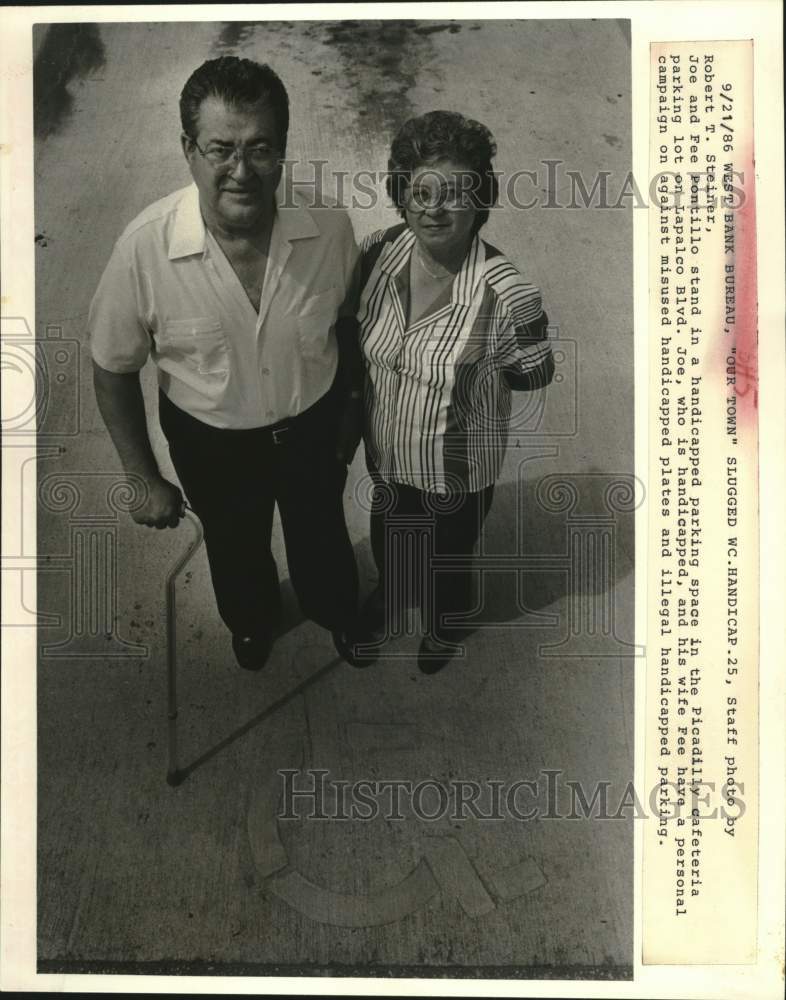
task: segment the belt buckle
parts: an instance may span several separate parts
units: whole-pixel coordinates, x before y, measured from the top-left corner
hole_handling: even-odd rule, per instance
[[[278,428],[272,431],[272,440],[275,445],[280,445],[282,441],[284,435],[289,432],[290,428],[286,426],[284,427]]]

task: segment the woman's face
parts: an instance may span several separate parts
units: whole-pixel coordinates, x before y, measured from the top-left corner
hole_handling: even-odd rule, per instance
[[[406,221],[424,248],[438,256],[468,248],[471,241],[477,212],[469,192],[477,188],[477,178],[469,168],[446,158],[418,166],[413,172],[410,184],[405,193],[404,206]]]

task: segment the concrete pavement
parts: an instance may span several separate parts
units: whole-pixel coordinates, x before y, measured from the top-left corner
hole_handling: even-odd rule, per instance
[[[178,143],[177,97],[188,74],[205,58],[228,52],[272,62],[291,92],[290,158],[328,160],[332,171],[385,170],[390,133],[408,115],[443,106],[479,118],[497,135],[502,176],[551,158],[590,179],[600,169],[623,175],[630,164],[629,47],[618,22],[461,22],[62,25],[37,39],[36,235],[37,335],[68,378],[53,384],[43,443],[62,450],[40,458],[39,558],[50,562],[39,576],[38,610],[62,619],[39,629],[39,962],[48,970],[294,971],[377,974],[625,977],[632,961],[632,823],[629,816],[603,822],[549,817],[548,771],[562,770],[558,813],[570,812],[569,779],[586,789],[610,781],[609,802],[619,802],[633,769],[633,519],[630,500],[613,482],[630,475],[633,465],[631,223],[629,210],[500,210],[485,231],[539,287],[561,343],[560,378],[549,390],[536,434],[531,412],[520,415],[484,540],[483,627],[467,641],[466,656],[432,678],[420,676],[412,659],[418,636],[405,634],[393,645],[398,657],[358,672],[336,660],[328,634],[301,618],[284,578],[288,628],[262,675],[239,671],[214,606],[202,550],[178,579],[182,759],[192,772],[177,790],[166,785],[164,586],[190,529],[153,534],[133,525],[113,491],[119,468],[92,398],[84,328],[89,302],[115,238],[142,207],[189,181]],[[325,769],[341,780],[537,781],[540,816],[528,821],[441,818],[277,820],[286,768]],[[365,591],[372,581],[367,514],[356,499],[365,468],[358,454],[347,485],[347,517]],[[357,238],[397,219],[383,196],[372,208],[349,207]],[[541,196],[565,192],[565,171],[539,182]],[[154,418],[150,427],[163,468],[172,470]],[[153,414],[154,376],[145,372],[145,396]],[[275,540],[282,575],[286,567],[278,525]],[[504,566],[499,556],[519,555],[519,570]]]

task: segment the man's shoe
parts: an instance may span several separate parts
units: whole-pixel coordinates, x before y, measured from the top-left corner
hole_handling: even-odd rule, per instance
[[[430,636],[424,636],[419,649],[417,662],[419,670],[423,673],[429,675],[437,673],[445,667],[459,650],[458,645],[449,645]]]
[[[373,664],[377,658],[376,652],[370,651],[366,653],[357,652],[357,647],[373,643],[373,636],[358,632],[346,630],[332,631],[332,636],[335,647],[342,659],[353,667],[364,668]]]
[[[261,670],[265,665],[268,659],[273,645],[274,637],[271,631],[248,636],[242,636],[233,634],[232,641],[233,650],[239,666],[246,670],[255,672]]]

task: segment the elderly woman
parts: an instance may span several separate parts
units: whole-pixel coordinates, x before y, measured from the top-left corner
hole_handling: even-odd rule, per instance
[[[536,389],[549,383],[554,369],[539,292],[502,253],[478,235],[499,195],[491,161],[497,148],[487,127],[455,112],[434,111],[406,122],[391,143],[387,190],[405,222],[369,236],[362,244],[359,343],[365,362],[365,440],[367,465],[374,484],[371,519],[371,544],[380,578],[364,610],[365,625],[378,632],[385,627],[385,611],[396,603],[401,564],[391,565],[391,557],[404,549],[402,532],[421,536],[422,550],[420,609],[425,633],[417,661],[424,674],[439,671],[457,650],[461,629],[444,619],[471,611],[471,555],[492,501],[494,486],[502,465],[511,410],[511,389]],[[431,570],[430,555],[440,556],[441,565]]]

